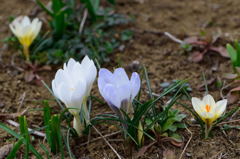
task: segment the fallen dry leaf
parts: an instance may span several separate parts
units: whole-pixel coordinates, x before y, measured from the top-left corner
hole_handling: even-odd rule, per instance
[[[194,62],[198,63],[198,62],[202,61],[204,54],[199,51],[197,51],[193,52],[189,57],[188,60]]]
[[[228,73],[224,73],[226,74],[223,74],[223,78],[232,80],[233,79],[237,78],[239,76],[236,74]]]
[[[0,159],[2,159],[6,158],[8,154],[9,154],[13,147],[13,144],[9,144],[2,146],[0,149]]]
[[[134,156],[137,158],[138,158],[144,155],[144,154],[150,147],[154,145],[157,141],[155,141],[151,143],[145,146],[144,146],[140,149],[139,150]]]
[[[225,47],[221,46],[217,47],[211,46],[209,49],[218,53],[219,53],[222,57],[229,58],[229,55]]]
[[[231,89],[227,95],[228,102],[229,104],[233,104],[237,102],[240,98],[240,86],[238,87],[234,87],[236,88]]]
[[[163,159],[176,159],[177,158],[174,152],[174,151],[167,149],[168,150],[164,150],[163,153]]]
[[[207,86],[209,87],[209,85],[215,84],[213,83],[217,80],[215,79],[217,78],[213,77],[212,78],[206,81]],[[205,83],[202,83],[199,87],[198,85],[198,90],[203,91],[205,88]]]

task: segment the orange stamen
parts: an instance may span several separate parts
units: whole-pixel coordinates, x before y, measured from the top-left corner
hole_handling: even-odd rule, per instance
[[[208,105],[206,105],[205,108],[207,112],[210,112],[211,107]]]

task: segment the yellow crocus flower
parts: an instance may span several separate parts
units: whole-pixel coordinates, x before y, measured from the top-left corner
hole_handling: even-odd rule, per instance
[[[198,98],[194,97],[192,99],[192,103],[193,107],[196,112],[201,118],[208,126],[211,126],[213,122],[217,120],[224,112],[226,109],[227,104],[227,100],[225,99],[221,100],[216,103],[212,96],[208,94],[209,95],[204,96],[202,100]]]
[[[42,22],[37,18],[33,19],[33,21],[31,22],[29,17],[25,16],[19,16],[9,25],[11,30],[13,33],[18,39],[21,44],[22,44],[23,48],[23,52],[27,60],[29,61],[29,48],[35,38],[36,38],[40,31],[42,24]]]

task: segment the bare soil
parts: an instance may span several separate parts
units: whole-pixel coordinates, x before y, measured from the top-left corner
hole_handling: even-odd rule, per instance
[[[178,44],[161,33],[168,32],[181,39],[191,36],[200,36],[200,32],[205,32],[209,37],[220,33],[221,41],[217,44],[224,46],[228,42],[239,38],[240,26],[240,18],[239,14],[240,6],[240,1],[234,0],[194,0],[190,1],[184,0],[145,0],[141,3],[137,1],[119,0],[117,3],[117,11],[126,14],[133,16],[135,20],[131,27],[135,31],[135,35],[124,52],[119,52],[112,55],[111,62],[128,68],[134,60],[146,66],[149,72],[152,88],[155,93],[159,93],[161,89],[160,84],[163,82],[168,82],[175,79],[188,79],[193,91],[192,95],[200,97],[205,93],[199,90],[199,86],[203,83],[202,76],[202,72],[206,73],[207,80],[214,78],[222,78],[223,73],[229,73],[231,69],[230,60],[222,57],[213,52],[207,53],[203,61],[199,63],[190,62],[188,58],[191,52],[185,53]],[[24,72],[18,69],[24,66],[24,62],[19,55],[20,53],[8,48],[5,44],[1,43],[0,58],[0,114],[10,114],[23,111],[28,107],[27,115],[30,127],[34,128],[42,125],[42,115],[37,109],[42,108],[41,101],[45,99],[53,100],[53,98],[44,86],[34,84],[26,83],[24,79]],[[223,132],[218,128],[213,131],[213,138],[206,140],[200,138],[200,128],[191,125],[189,129],[193,135],[189,145],[186,150],[182,158],[201,159],[213,159],[217,158],[226,159],[239,159],[240,151],[240,134],[238,130],[230,130]],[[1,40],[10,34],[8,27],[8,16],[29,15],[36,5],[32,1],[28,0],[2,0],[0,7],[0,20],[1,24],[0,31]],[[81,144],[87,141],[87,137],[72,139],[71,146],[74,154],[79,158],[90,158],[94,159],[111,158],[117,157],[103,140],[98,140],[87,145],[81,146]],[[191,135],[186,129],[180,133],[184,136],[184,143],[178,147],[172,145],[168,142],[159,142],[150,147],[141,158],[147,159],[150,158],[154,159],[159,158],[174,159],[179,157]],[[108,139],[114,148],[125,158],[131,158],[125,144],[121,139],[121,135],[116,135],[109,138]],[[0,147],[14,141],[10,135],[0,129]],[[49,72],[43,72],[39,74],[49,85],[55,74],[56,68]],[[117,128],[105,124],[98,127],[104,135],[118,131]],[[96,103],[93,108],[93,115],[110,111],[106,105],[101,105]],[[220,99],[220,89],[212,85],[209,91],[216,99]],[[93,130],[91,137],[92,139],[99,136]],[[110,69],[114,69],[111,63],[103,65]],[[0,116],[0,121],[6,123],[6,117]],[[228,111],[238,105],[232,105],[227,108]],[[94,89],[94,94],[98,95],[96,85]],[[233,118],[239,118],[240,114],[238,112]],[[57,104],[52,102],[53,106],[58,110]],[[36,147],[40,140],[36,136]],[[192,117],[188,114],[187,122]],[[11,119],[17,121],[17,118]],[[234,123],[236,126],[240,123]]]

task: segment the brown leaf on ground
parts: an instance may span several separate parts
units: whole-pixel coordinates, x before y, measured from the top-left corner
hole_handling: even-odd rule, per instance
[[[9,144],[2,146],[0,149],[0,159],[2,159],[6,158],[8,154],[9,154],[13,147],[13,144]]]
[[[185,37],[184,42],[189,44],[196,43],[198,41],[198,37],[194,36],[190,37],[186,38]]]
[[[33,81],[33,80],[35,77],[34,73],[32,72],[34,71],[26,71],[24,77],[24,78],[26,82],[30,82]]]
[[[238,77],[238,75],[236,74],[229,73],[225,73],[224,75],[223,73],[223,78],[227,79],[232,80]]]
[[[198,63],[198,62],[202,61],[203,57],[204,54],[198,51],[193,52],[189,57],[188,60],[194,62]]]
[[[229,104],[233,104],[237,102],[240,98],[240,86],[238,87],[236,87],[230,90],[227,96],[228,102]]]
[[[144,155],[144,154],[150,147],[154,145],[157,141],[155,141],[147,145],[142,147],[134,156],[137,158],[138,158]]]
[[[163,153],[163,159],[176,159],[177,158],[174,151],[170,150],[166,149],[168,150],[164,150]]]
[[[183,142],[178,142],[174,140],[169,141],[171,142],[171,144],[177,147],[182,147],[183,146]]]
[[[217,78],[213,77],[212,78],[206,81],[207,86],[209,87],[209,85],[215,84],[213,83],[217,80],[215,79]],[[203,91],[205,88],[205,83],[202,83],[198,88],[198,90]]]
[[[218,47],[211,46],[209,49],[212,51],[214,51],[220,54],[222,57],[229,58],[229,54],[227,52],[226,48],[222,46],[218,46]]]

